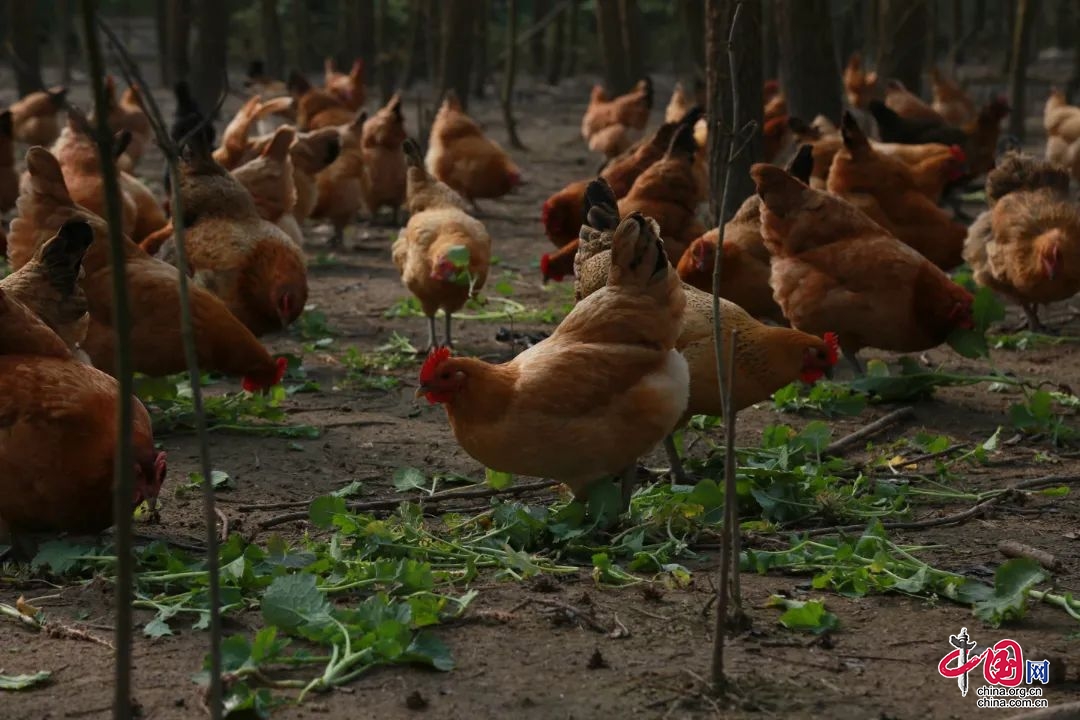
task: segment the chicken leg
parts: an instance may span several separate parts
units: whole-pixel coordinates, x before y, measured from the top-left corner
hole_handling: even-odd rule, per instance
[[[674,442],[674,435],[669,435],[664,438],[663,445],[669,461],[673,484],[686,485],[691,483],[687,475]]]
[[[434,315],[428,317],[429,327],[429,338],[428,349],[421,354],[425,354],[432,349],[438,347],[438,344],[436,330],[436,324]]]
[[[452,342],[452,314],[449,312],[445,312],[445,347],[453,347]]]
[[[1024,303],[1021,306],[1027,320],[1028,329],[1032,332],[1046,332],[1046,327],[1041,321],[1038,316],[1037,305]]]
[[[624,513],[629,510],[632,496],[636,487],[637,475],[637,464],[633,463],[627,469],[622,472],[620,477],[621,491],[621,508]]]

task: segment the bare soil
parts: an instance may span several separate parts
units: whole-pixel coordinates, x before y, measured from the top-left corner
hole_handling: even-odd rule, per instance
[[[1023,622],[998,632],[981,626],[966,607],[896,596],[850,599],[826,594],[827,606],[840,617],[841,629],[825,641],[783,630],[764,603],[771,593],[816,597],[806,578],[780,575],[744,577],[743,593],[754,627],[730,641],[728,666],[735,684],[732,700],[716,705],[696,693],[709,667],[712,630],[710,567],[708,562],[696,568],[691,586],[652,597],[637,587],[621,589],[595,586],[587,569],[550,587],[479,580],[475,611],[512,611],[507,615],[473,612],[474,619],[436,629],[452,650],[458,668],[446,674],[399,666],[373,671],[347,688],[277,712],[275,718],[396,718],[401,717],[583,719],[594,718],[962,718],[974,714],[979,674],[972,676],[973,690],[962,699],[955,682],[939,677],[935,665],[949,649],[948,637],[965,625],[981,644],[1012,636],[1030,657],[1053,656],[1064,660],[1068,679],[1047,689],[1052,704],[1080,699],[1078,624],[1057,609],[1036,606]],[[308,228],[312,303],[336,333],[333,345],[304,354],[304,365],[322,390],[286,400],[292,420],[325,428],[319,439],[294,441],[217,435],[211,439],[214,467],[229,472],[238,487],[220,496],[233,531],[246,532],[271,513],[241,513],[238,503],[309,500],[357,478],[372,497],[394,493],[389,478],[394,468],[411,465],[432,473],[482,474],[482,469],[456,445],[441,408],[418,403],[413,396],[417,366],[398,371],[402,386],[387,392],[359,390],[347,383],[341,358],[349,346],[370,352],[398,331],[420,348],[428,337],[423,318],[387,319],[384,311],[406,295],[389,257],[397,227],[361,222],[345,251],[326,256],[327,228]],[[564,306],[570,295],[567,285],[541,287],[535,260],[550,247],[538,222],[544,198],[570,181],[591,174],[596,166],[577,133],[589,83],[578,79],[555,89],[531,88],[518,94],[516,112],[528,151],[513,153],[529,182],[512,196],[481,204],[499,260],[491,284],[505,273],[517,301],[531,308]],[[40,689],[6,694],[0,716],[13,719],[110,718],[112,651],[92,643],[47,637],[0,621],[0,666],[7,674],[51,670],[54,680]],[[895,534],[902,543],[942,545],[932,556],[936,566],[963,572],[988,571],[1002,560],[995,545],[1007,537],[1051,551],[1063,562],[1057,577],[1061,590],[1080,590],[1080,506],[1075,493],[1017,508],[1007,505],[962,526]],[[157,641],[138,636],[135,647],[135,699],[148,719],[177,720],[202,716],[200,692],[191,679],[206,654],[206,633],[182,631]],[[984,386],[944,390],[915,406],[915,419],[887,433],[889,438],[924,431],[971,443],[984,441],[1001,424],[1015,396],[989,393]],[[0,601],[49,596],[37,603],[55,616],[89,624],[92,631],[109,638],[113,606],[111,588],[103,582],[61,588],[0,578]],[[199,497],[172,494],[197,464],[194,437],[177,435],[160,438],[171,465],[160,524],[140,531],[197,542],[202,526]],[[1080,462],[1041,444],[1020,442],[959,484],[972,491],[1001,487],[1019,478],[1079,472]],[[1076,348],[1067,345],[1023,352],[996,352],[993,361],[999,369],[1080,389]],[[509,322],[455,322],[458,352],[495,360],[508,359],[516,349],[494,338]],[[616,639],[559,619],[540,604],[522,605],[530,597],[555,598],[625,624],[630,636]],[[742,445],[758,444],[762,428],[779,420],[771,406],[761,406],[739,414],[738,440]],[[507,140],[494,100],[475,102],[473,111],[504,146]],[[872,407],[857,418],[834,421],[834,438],[851,431],[891,408]],[[944,349],[927,353],[928,361],[956,370],[980,367]],[[266,339],[275,351],[299,353],[304,340],[294,331]],[[1080,322],[1062,306],[1049,317],[1066,335],[1080,335]],[[160,159],[146,158],[139,172],[160,190]],[[229,619],[227,633],[259,626],[255,615]],[[417,103],[410,95],[407,116],[414,133]],[[305,523],[279,527],[286,535],[303,533]],[[518,325],[514,330],[551,330],[550,324]],[[799,427],[808,420],[786,414],[780,420]],[[985,711],[989,717],[1007,717],[1019,711]],[[666,99],[669,83],[659,83],[658,98]],[[660,452],[649,465],[665,465]],[[240,103],[231,97],[226,115]]]

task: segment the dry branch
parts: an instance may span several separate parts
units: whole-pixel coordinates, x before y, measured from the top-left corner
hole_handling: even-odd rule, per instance
[[[913,407],[907,406],[893,411],[848,435],[841,438],[827,446],[822,452],[822,456],[835,456],[856,443],[867,438],[912,416],[914,412]]]
[[[1044,550],[1027,545],[1014,540],[1003,540],[998,542],[998,550],[1007,557],[1012,558],[1025,558],[1033,560],[1048,569],[1057,569],[1060,565],[1059,560],[1052,554]]]

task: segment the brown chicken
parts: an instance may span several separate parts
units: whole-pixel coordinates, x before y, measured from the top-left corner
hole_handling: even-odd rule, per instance
[[[944,118],[928,104],[916,95],[912,93],[898,80],[890,80],[886,85],[884,104],[904,119],[934,123],[945,123]]]
[[[297,198],[292,213],[299,224],[310,216],[318,200],[317,175],[331,165],[338,157],[341,145],[341,134],[338,128],[326,128],[321,130],[304,133],[294,133],[295,138],[289,150],[289,154],[293,167],[293,181]],[[272,133],[251,139],[246,150],[241,157],[241,163],[250,161],[262,155],[276,136]]]
[[[261,98],[257,95],[250,98],[240,107],[223,132],[220,147],[214,150],[213,155],[214,160],[228,170],[233,170],[244,162],[249,159],[250,149],[252,143],[249,136],[251,127],[262,107]]]
[[[932,93],[933,98],[931,107],[946,122],[955,126],[963,126],[975,120],[977,116],[977,110],[973,101],[956,81],[943,73],[936,67],[932,67],[930,73]]]
[[[486,137],[481,129],[462,109],[459,101],[452,91],[448,92],[432,124],[426,161],[427,171],[456,191],[477,209],[475,200],[502,197],[522,183],[521,171],[498,144]]]
[[[327,57],[324,63],[324,77],[326,90],[338,98],[352,111],[358,111],[363,107],[365,100],[364,71],[364,61],[359,58],[355,59],[348,74],[337,72],[334,59]]]
[[[681,81],[677,82],[665,111],[665,123],[676,123],[682,121],[693,109],[705,107],[704,84],[698,81],[693,95],[686,91]]]
[[[18,203],[19,216],[12,223],[8,258],[16,271],[32,259],[38,247],[72,219],[88,223],[94,231],[94,240],[84,259],[85,278],[81,282],[89,305],[90,321],[84,348],[97,368],[112,373],[114,358],[114,333],[112,327],[112,285],[107,224],[101,218],[72,202],[56,159],[45,149],[34,147],[27,152],[28,179]],[[175,267],[150,257],[135,244],[124,240],[125,266],[128,280],[132,326],[131,339],[134,370],[148,375],[160,376],[186,371],[180,328],[179,283]],[[212,293],[192,284],[190,294],[198,359],[202,369],[244,378],[243,386],[251,390],[269,387],[279,382],[287,366],[284,357],[275,361],[246,327]]]
[[[828,180],[828,190],[853,204],[886,230],[944,270],[952,269],[962,263],[962,252],[967,230],[919,189],[909,168],[901,161],[881,154],[874,150],[850,113],[845,113],[842,123],[843,147],[835,156]]]
[[[373,218],[382,207],[390,207],[396,224],[400,209],[406,198],[406,164],[401,148],[406,136],[405,124],[400,93],[396,93],[385,105],[364,123],[362,137],[365,171],[368,177],[364,202]]]
[[[362,110],[352,121],[338,129],[339,137],[338,153],[332,163],[316,176],[317,200],[310,212],[310,218],[327,220],[335,229],[330,241],[331,247],[341,247],[345,241],[345,229],[355,222],[368,192],[367,185],[369,181],[365,165],[362,138],[363,127],[367,118]]]
[[[303,244],[303,237],[293,212],[296,204],[296,189],[290,149],[295,139],[295,131],[286,125],[276,131],[271,142],[267,144],[260,155],[232,170],[232,174],[251,195],[260,217],[278,226],[299,246]]]
[[[17,542],[19,533],[48,531],[98,532],[112,525],[118,396],[117,381],[97,369],[76,361],[60,339],[6,291],[0,289],[0,334],[3,338],[0,359],[0,479],[0,539]],[[132,396],[133,420],[134,481],[132,507],[146,500],[153,503],[159,494],[166,475],[166,454],[154,448],[150,417],[142,403]]]
[[[587,179],[572,183],[545,201],[540,215],[547,237],[561,250],[541,256],[540,265],[542,278],[545,283],[550,280],[560,281],[566,276],[572,274],[574,258],[577,250],[578,235],[584,215],[584,193],[591,180]],[[694,123],[701,113],[699,109],[694,109],[678,122],[667,122],[649,137],[627,152],[611,160],[599,175],[608,182],[617,199],[622,198],[628,193],[636,180],[646,169],[664,156],[675,132],[683,120]]]
[[[1080,107],[1070,106],[1063,92],[1053,88],[1045,104],[1044,115],[1044,127],[1047,134],[1046,159],[1069,170],[1073,179],[1080,180]]]
[[[613,99],[609,98],[602,87],[596,84],[591,91],[590,101],[582,120],[581,132],[591,151],[603,153],[606,157],[613,157],[629,148],[636,136],[647,124],[654,100],[652,80],[647,77],[639,81],[631,91]]]
[[[218,296],[235,316],[257,336],[288,327],[302,312],[308,296],[306,264],[302,251],[281,229],[261,217],[251,196],[237,180],[213,160],[208,145],[192,142],[181,164],[181,192],[188,223],[184,240],[189,265],[196,282]],[[168,261],[176,253],[171,235],[162,248],[163,257]]]
[[[1044,329],[1037,315],[1038,305],[1065,300],[1080,292],[1080,211],[1069,193],[1069,175],[1064,169],[1036,159],[1011,153],[988,175],[986,186],[989,209],[981,214],[970,229],[964,253],[965,259],[972,268],[976,282],[1008,297],[1021,306],[1033,331]]]
[[[918,352],[942,344],[955,329],[973,327],[972,296],[931,262],[894,237],[846,200],[808,187],[782,169],[758,163],[751,170],[761,200],[762,237],[772,257],[771,283],[775,298],[793,327],[814,334],[835,331],[844,354],[861,373],[856,353],[865,346],[901,352]]]
[[[692,240],[705,233],[706,229],[697,216],[696,211],[705,194],[704,180],[695,172],[694,159],[699,149],[690,126],[681,125],[676,131],[664,156],[644,171],[635,181],[628,194],[619,201],[619,215],[626,216],[633,212],[639,212],[655,220],[661,227],[665,238],[664,247],[672,264],[677,265],[683,253]]]
[[[773,119],[781,117],[786,117],[788,113],[786,100],[778,80],[766,80],[763,85],[763,119],[766,123]]]
[[[737,330],[735,352],[735,381],[733,403],[737,410],[767,399],[777,390],[799,379],[810,384],[822,377],[837,360],[835,341],[830,334],[828,341],[791,329],[765,326],[729,300],[720,300],[721,329],[725,339],[725,358],[729,357],[733,330]],[[717,381],[712,302],[712,296],[683,283],[687,306],[675,346],[687,360],[690,376],[689,401],[678,425],[683,424],[696,414],[724,415]],[[576,272],[575,295],[579,301],[590,296],[603,286],[611,264],[611,249],[615,230],[619,225],[619,217],[611,190],[600,180],[590,185],[586,201],[588,209],[587,222],[583,228]],[[682,482],[684,474],[674,444],[669,437],[664,442],[675,475]],[[655,222],[648,219],[648,224],[655,229]]]
[[[131,172],[153,140],[153,133],[151,125],[142,104],[142,98],[136,87],[130,85],[117,101],[115,83],[111,75],[106,77],[107,112],[109,127],[114,133],[127,130],[131,137],[124,152],[117,160],[121,169]]]
[[[61,127],[58,114],[65,107],[67,88],[58,86],[45,91],[32,92],[9,107],[13,117],[13,130],[15,139],[23,144],[47,146],[53,143],[59,135]]]
[[[12,114],[8,109],[0,113],[0,213],[6,213],[14,208],[19,192],[19,175],[16,169]]]
[[[315,88],[300,74],[295,72],[289,77],[288,88],[295,102],[297,128],[303,131],[307,131],[349,124],[357,114],[336,95],[326,90]]]
[[[410,216],[409,221],[392,246],[392,258],[405,286],[419,301],[429,323],[429,349],[438,346],[434,317],[441,308],[445,314],[445,346],[451,346],[452,314],[461,308],[485,284],[491,255],[491,240],[483,224],[466,213],[463,199],[445,184],[427,174],[418,145],[410,139],[404,144],[404,154],[407,159],[407,203]]]
[[[878,76],[876,72],[866,72],[863,68],[862,53],[854,52],[850,57],[843,73],[843,83],[848,104],[854,108],[865,110],[869,105],[870,101],[878,97]]]
[[[629,502],[638,460],[671,432],[686,410],[689,379],[686,360],[674,349],[686,302],[681,283],[668,263],[655,227],[637,212],[625,219],[613,233],[611,259],[606,285],[577,304],[550,336],[503,365],[492,365],[473,358],[453,358],[444,347],[433,351],[421,369],[419,395],[445,406],[454,436],[468,454],[492,470],[555,479],[567,484],[578,498],[587,496],[591,487],[603,477],[621,473],[624,508]],[[560,393],[549,392],[557,383]]]

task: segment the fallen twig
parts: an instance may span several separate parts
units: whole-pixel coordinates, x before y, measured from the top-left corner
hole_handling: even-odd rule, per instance
[[[910,406],[906,406],[889,413],[828,445],[822,452],[822,456],[837,456],[852,445],[900,422],[914,415],[914,409]]]
[[[414,502],[423,506],[436,504],[445,500],[501,496],[511,497],[551,487],[559,483],[553,480],[542,480],[533,483],[518,485],[502,490],[489,487],[449,491],[426,496],[414,496],[348,503],[347,510],[354,512],[361,511],[394,509],[404,502]],[[257,524],[259,529],[264,529],[289,522],[306,520],[310,517],[307,511],[284,514],[269,518]]]
[[[627,629],[620,623],[609,626],[605,625],[589,612],[556,599],[535,597],[530,599],[524,604],[536,604],[555,609],[565,614],[568,619],[579,622],[587,628],[599,633],[610,635]],[[626,630],[626,635],[630,634]]]
[[[1003,540],[998,543],[997,549],[1005,556],[1011,558],[1025,558],[1033,560],[1037,562],[1045,568],[1050,569],[1056,569],[1060,564],[1059,560],[1052,554],[1044,550],[1027,545],[1014,540]]]

